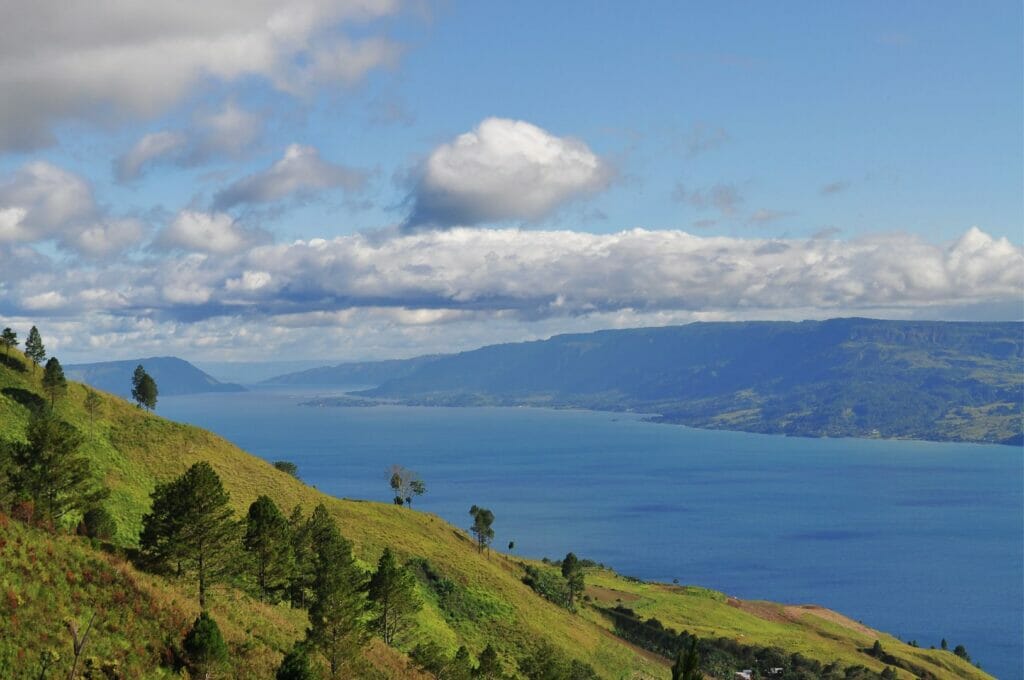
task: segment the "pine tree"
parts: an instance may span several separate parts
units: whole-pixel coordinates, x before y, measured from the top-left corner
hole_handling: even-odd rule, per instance
[[[94,416],[98,413],[101,407],[102,403],[98,393],[94,390],[87,388],[87,393],[83,405],[89,415]]]
[[[158,391],[156,383],[140,363],[133,372],[131,395],[139,407],[144,407],[150,410],[155,409],[157,403]]]
[[[47,362],[44,369],[42,380],[42,386],[44,390],[50,397],[51,409],[55,404],[56,398],[65,394],[67,390],[67,382],[61,365],[59,361],[56,357],[51,357]]]
[[[25,354],[32,362],[36,366],[42,363],[46,356],[46,351],[39,332],[36,326],[32,326],[25,342]]]
[[[289,598],[293,606],[305,608],[311,600],[311,595],[315,572],[315,555],[313,550],[310,525],[303,515],[301,506],[296,505],[289,519],[289,525],[294,566],[293,572],[288,587]]]
[[[309,525],[314,555],[314,602],[309,612],[311,626],[308,639],[316,645],[327,660],[332,677],[339,678],[354,663],[367,636],[363,620],[366,605],[364,595],[365,576],[356,563],[352,554],[351,545],[341,534],[323,505],[317,505],[309,521]]]
[[[199,608],[206,610],[206,597],[209,586],[226,578],[235,570],[240,527],[234,519],[229,503],[230,499],[214,469],[205,461],[193,465],[180,477],[170,482],[158,485],[152,494],[152,511],[143,517],[143,528],[140,538],[140,549],[145,562],[158,569],[167,569],[172,566],[184,573],[194,574],[198,582]]]
[[[9,356],[10,350],[16,348],[18,344],[17,335],[10,327],[5,327],[0,335],[0,344],[4,345],[5,352],[5,356]]]
[[[482,680],[502,680],[505,676],[499,659],[496,651],[489,643],[480,654],[478,666],[473,673],[473,677]]]
[[[288,521],[269,497],[262,495],[249,506],[243,545],[252,557],[261,601],[265,601],[271,594],[279,591],[287,585],[292,575],[295,565],[291,542],[291,533]]]
[[[283,659],[275,674],[275,680],[318,680],[319,675],[314,671],[310,665],[307,647],[304,643],[300,642],[294,645],[292,649]]]
[[[210,680],[215,677],[217,672],[226,666],[228,659],[228,649],[217,624],[206,611],[202,611],[195,621],[192,627],[184,639],[182,645],[192,677]]]
[[[96,504],[106,496],[106,490],[101,487],[93,473],[89,459],[78,454],[83,438],[74,427],[49,413],[35,413],[30,418],[26,431],[26,442],[6,442],[6,454],[10,467],[8,474],[12,488],[32,499],[38,512],[45,518],[56,523],[73,511],[82,511]]]
[[[697,638],[692,638],[689,646],[686,650],[680,649],[675,662],[671,669],[672,675],[672,680],[703,680],[703,675],[699,669],[700,662],[697,647]]]
[[[494,516],[490,510],[473,505],[469,511],[474,520],[471,530],[477,539],[478,551],[481,552],[488,546],[494,537],[494,531],[492,527]]]
[[[409,570],[397,564],[390,550],[386,547],[378,562],[377,569],[369,581],[368,593],[374,615],[372,625],[376,631],[380,633],[385,643],[390,645],[394,643],[398,635],[409,627],[412,617],[422,606],[415,593],[415,578]]]
[[[574,553],[569,552],[562,561],[561,570],[563,576],[566,580],[567,586],[567,597],[569,609],[573,609],[576,595],[583,591],[584,585],[584,577],[582,567]]]

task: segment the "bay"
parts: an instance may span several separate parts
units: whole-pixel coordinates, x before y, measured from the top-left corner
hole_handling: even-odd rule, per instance
[[[332,392],[290,389],[161,398],[158,411],[163,416],[205,427],[268,460],[286,459],[296,462],[305,481],[334,496],[390,501],[389,468],[394,462],[419,472],[429,491],[415,506],[466,528],[472,503],[494,510],[497,547],[514,540],[517,555],[558,557],[570,550],[638,578],[703,585],[738,597],[823,605],[920,645],[964,644],[974,659],[999,678],[1024,679],[1024,456],[1015,447],[903,441],[801,439],[650,424],[637,415],[519,408],[428,408],[422,407],[314,408],[299,403]]]

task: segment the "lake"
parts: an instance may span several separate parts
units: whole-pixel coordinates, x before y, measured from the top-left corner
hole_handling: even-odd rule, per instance
[[[517,555],[561,557],[569,550],[639,578],[708,586],[742,598],[821,604],[920,645],[964,644],[974,660],[999,677],[1021,680],[1024,649],[1024,461],[1020,447],[895,441],[801,439],[650,424],[632,415],[519,408],[313,408],[298,405],[313,395],[330,396],[322,387],[315,392],[294,389],[160,398],[158,414],[210,429],[260,457],[295,461],[304,480],[333,495],[390,501],[389,466],[396,462],[421,474],[429,491],[415,505],[466,528],[472,503],[494,511],[497,548],[515,540]]]

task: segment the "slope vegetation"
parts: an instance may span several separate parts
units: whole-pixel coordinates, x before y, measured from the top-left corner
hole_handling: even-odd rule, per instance
[[[208,461],[221,477],[240,516],[258,495],[266,494],[287,511],[298,504],[308,511],[324,502],[366,566],[374,563],[385,546],[421,566],[420,595],[426,604],[413,631],[393,650],[376,641],[365,651],[378,677],[417,677],[403,653],[419,642],[432,641],[450,651],[463,644],[475,655],[491,643],[511,671],[522,652],[545,640],[566,656],[586,661],[605,678],[667,678],[668,660],[621,638],[605,612],[609,592],[634,602],[636,610],[699,634],[773,645],[827,663],[864,666],[877,673],[889,665],[861,651],[876,634],[834,623],[839,614],[794,616],[778,621],[779,605],[733,606],[718,593],[635,582],[596,568],[587,573],[593,596],[574,613],[544,598],[523,582],[525,563],[498,553],[478,553],[468,534],[435,516],[391,505],[331,498],[208,432],[157,417],[107,394],[92,415],[85,410],[86,387],[73,382],[55,410],[85,435],[85,451],[112,493],[105,503],[119,524],[113,547],[103,552],[82,538],[44,533],[4,517],[0,526],[0,677],[15,677],[48,648],[68,648],[70,643],[60,621],[65,615],[81,622],[94,609],[104,611],[90,653],[117,660],[130,677],[162,677],[168,674],[167,657],[196,612],[194,586],[139,573],[114,553],[134,546],[155,484],[171,479],[198,461]],[[241,591],[224,586],[213,594],[213,613],[221,622],[243,677],[268,677],[281,655],[306,628],[305,612],[283,606],[262,605]],[[20,355],[0,365],[0,438],[22,439],[30,408],[40,403],[39,372],[25,371]],[[916,664],[938,678],[989,677],[945,652],[920,650],[884,636],[887,652]],[[430,585],[439,576],[451,584],[444,593]],[[901,669],[896,677],[913,677]]]

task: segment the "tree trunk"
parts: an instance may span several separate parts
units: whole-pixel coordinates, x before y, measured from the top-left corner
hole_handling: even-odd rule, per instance
[[[198,563],[199,596],[199,602],[201,611],[206,611],[206,599],[205,566],[202,552],[200,552]]]

